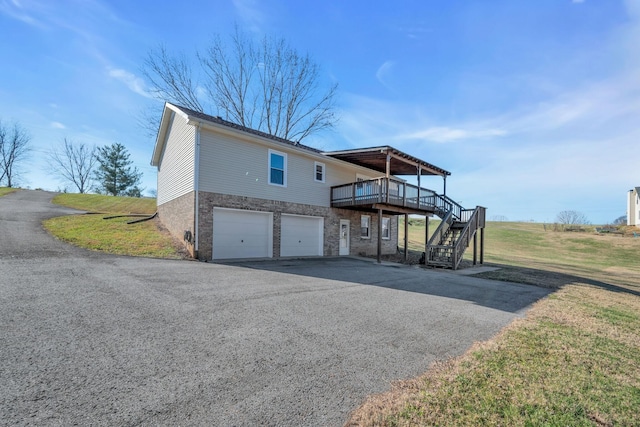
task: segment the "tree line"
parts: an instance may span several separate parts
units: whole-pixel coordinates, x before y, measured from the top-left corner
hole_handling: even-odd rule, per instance
[[[135,167],[125,146],[119,143],[100,147],[74,142],[65,138],[63,142],[46,153],[47,160],[50,167],[50,173],[62,181],[72,186],[80,193],[86,193],[91,191],[96,193],[117,196],[141,197],[143,190],[140,186],[142,173]],[[21,175],[21,167],[28,158],[31,148],[31,136],[17,121],[7,125],[0,120],[0,184],[9,187],[15,187],[19,182]]]

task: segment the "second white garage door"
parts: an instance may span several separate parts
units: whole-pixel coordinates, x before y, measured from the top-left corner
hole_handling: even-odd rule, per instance
[[[272,258],[273,226],[273,213],[219,208],[213,208],[213,259],[254,258]]]
[[[282,214],[281,219],[281,256],[323,256],[323,238],[324,218],[320,217],[303,216]]]

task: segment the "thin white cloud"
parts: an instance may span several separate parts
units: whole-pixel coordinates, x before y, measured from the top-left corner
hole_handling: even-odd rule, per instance
[[[584,0],[572,0],[572,3],[577,4],[583,3],[586,1]]]
[[[41,9],[42,4],[36,2],[13,0],[0,0],[0,13],[29,25],[43,29],[47,26],[39,19],[35,17]]]
[[[635,73],[624,75],[618,75],[603,81],[587,84],[559,94],[543,102],[513,111],[491,120],[504,124],[510,133],[521,133],[549,131],[571,130],[575,132],[581,132],[602,125],[616,121],[622,121],[626,123],[632,118],[640,115],[640,77]]]
[[[389,90],[393,90],[389,84],[387,80],[391,71],[395,64],[395,61],[387,60],[380,66],[376,72],[375,76],[378,81]]]
[[[260,8],[260,2],[255,0],[233,0],[233,4],[239,17],[250,30],[257,33],[261,32],[265,22],[266,17]]]
[[[52,128],[57,129],[66,129],[66,126],[60,122],[54,121],[50,124]]]
[[[113,27],[125,28],[132,25],[121,19],[114,13],[109,5],[101,0],[68,0],[63,7],[50,0],[0,0],[0,13],[25,23],[46,32],[61,31],[80,41],[80,45],[88,53],[104,63],[108,63],[103,53],[113,48],[108,41],[110,34],[117,30]]]
[[[636,152],[640,133],[636,122],[640,114],[640,67],[633,68],[626,64],[599,81],[566,83],[549,86],[544,92],[546,96],[494,114],[486,114],[482,111],[457,119],[439,117],[437,108],[430,110],[415,104],[405,104],[352,95],[346,96],[337,131],[343,141],[334,148],[373,146],[388,144],[451,171],[453,175],[447,181],[447,192],[466,206],[477,204],[488,206],[493,215],[504,215],[513,220],[552,220],[557,212],[568,209],[584,211],[591,221],[602,224],[623,214],[626,187],[636,185],[637,169],[633,156],[620,154]],[[441,192],[442,182],[432,179],[422,183],[427,187]]]
[[[406,36],[408,38],[413,40],[422,39],[428,34],[433,32],[432,28],[420,25],[413,25],[409,26],[404,26],[396,27],[395,29]]]
[[[109,76],[118,80],[125,84],[131,91],[140,95],[149,98],[153,98],[146,89],[146,86],[144,80],[132,73],[122,69],[115,68],[111,68],[107,71]]]
[[[441,143],[450,142],[460,140],[473,140],[499,137],[507,135],[507,131],[500,129],[470,129],[454,128],[443,126],[434,126],[436,127],[431,127],[411,133],[399,135],[395,138],[399,140],[410,139],[415,139]]]

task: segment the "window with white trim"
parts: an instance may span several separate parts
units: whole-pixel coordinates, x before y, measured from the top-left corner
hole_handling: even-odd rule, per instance
[[[276,151],[269,149],[269,184],[281,186],[286,187],[287,183],[287,154]]]
[[[325,164],[320,162],[314,162],[314,178],[316,182],[320,182],[324,183],[325,181]]]
[[[361,218],[361,238],[365,239],[369,239],[370,237],[370,231],[371,217],[368,215],[362,215]]]
[[[390,239],[390,218],[386,217],[382,217],[382,239]]]

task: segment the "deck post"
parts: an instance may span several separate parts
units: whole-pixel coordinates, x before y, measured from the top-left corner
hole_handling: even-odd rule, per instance
[[[385,173],[386,181],[386,203],[389,204],[389,200],[390,184],[389,180],[390,176],[390,168],[391,156],[389,152],[389,150],[387,150],[386,161],[386,175]]]
[[[422,165],[418,164],[417,169],[417,180],[418,184],[417,195],[417,208],[420,209],[420,195],[421,181],[420,183],[421,175],[421,166]]]
[[[428,265],[429,251],[429,244],[428,246],[429,240],[429,215],[425,216],[425,266]]]
[[[407,205],[407,186],[406,182],[402,184],[403,188],[403,206],[406,207]]]
[[[352,189],[351,187],[352,197],[352,205],[355,206],[356,202],[356,188],[357,184],[356,183],[352,183]]]
[[[378,209],[378,231],[377,252],[377,262],[381,264],[382,239],[382,231],[383,227],[382,222],[382,209]]]
[[[405,264],[407,262],[408,254],[408,215],[406,212],[404,215],[404,260]]]

